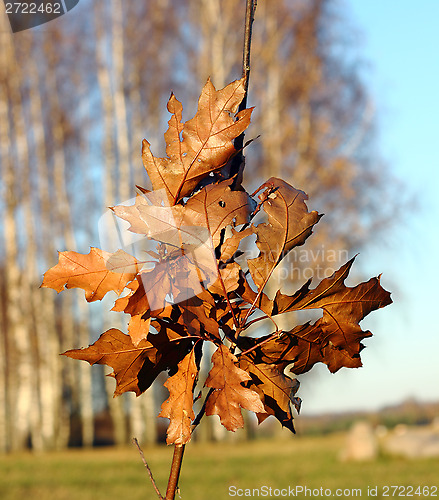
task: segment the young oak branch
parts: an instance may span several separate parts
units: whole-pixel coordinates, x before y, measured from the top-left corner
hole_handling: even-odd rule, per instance
[[[165,135],[167,157],[154,157],[147,141],[143,142],[143,162],[153,190],[142,189],[132,206],[113,206],[115,215],[128,222],[130,232],[143,236],[148,243],[138,255],[131,255],[122,249],[112,253],[93,247],[87,255],[71,251],[59,252],[59,263],[45,273],[42,285],[60,291],[66,288],[82,288],[88,302],[100,300],[111,290],[118,295],[112,310],[129,314],[128,335],[117,329],[105,331],[95,343],[86,348],[69,350],[63,354],[72,358],[110,366],[116,382],[115,396],[130,390],[141,395],[161,372],[167,372],[169,397],[163,404],[159,416],[169,418],[167,444],[183,445],[190,440],[194,421],[194,395],[196,387],[202,387],[203,409],[206,415],[217,415],[228,430],[234,431],[244,425],[241,408],[255,412],[260,423],[271,414],[294,433],[293,409],[299,411],[301,402],[296,395],[299,385],[296,376],[309,370],[317,363],[324,363],[332,373],[343,367],[360,367],[363,339],[372,336],[358,324],[370,312],[391,303],[390,294],[381,287],[379,277],[353,287],[344,285],[354,258],[312,288],[309,280],[290,296],[279,291],[272,300],[263,292],[274,270],[291,250],[305,243],[322,216],[306,207],[307,195],[279,178],[270,178],[252,196],[228,177],[230,164],[237,152],[232,142],[249,126],[252,109],[237,111],[245,93],[242,78],[217,91],[209,80],[202,91],[195,116],[182,124],[182,104],[171,94],[167,108],[171,115]],[[321,319],[281,330],[276,321],[277,315],[306,309],[322,309]],[[204,381],[199,379],[204,343],[214,344],[210,371]],[[273,331],[259,338],[247,335],[251,325],[264,318],[269,320]],[[246,260],[242,249],[249,241],[256,241],[257,255]]]

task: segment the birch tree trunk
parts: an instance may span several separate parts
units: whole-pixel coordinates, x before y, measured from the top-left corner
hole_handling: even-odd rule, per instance
[[[4,222],[2,240],[4,247],[3,252],[5,257],[4,266],[1,271],[3,280],[1,297],[2,301],[1,307],[2,315],[0,353],[0,451],[5,452],[10,448],[11,424],[10,412],[11,402],[9,372],[9,354],[8,343],[9,339],[8,308],[9,303],[8,296],[9,275],[6,268],[13,249],[6,250],[5,244],[8,233],[5,224],[14,225],[13,199],[10,192],[12,188],[10,175],[12,156],[9,121],[9,103],[5,85],[0,85],[0,152],[2,160],[0,174],[4,182],[5,198]],[[9,51],[5,48],[0,53],[0,73],[3,81],[8,67]],[[5,14],[0,19],[0,32],[7,30]]]
[[[5,302],[4,275],[4,270],[0,269],[1,276],[0,279],[0,324],[0,453],[5,453],[8,448],[7,431],[8,427],[7,414],[7,344],[6,338],[7,332],[5,311],[3,305]],[[3,112],[2,107],[2,97],[0,93],[0,122],[2,119]],[[2,176],[2,171],[0,165],[0,176]],[[0,131],[0,142],[2,138],[2,135]]]
[[[53,205],[56,209],[66,248],[70,250],[77,250],[77,245],[75,235],[67,185],[66,172],[65,136],[63,127],[59,116],[60,104],[58,93],[58,86],[56,69],[49,55],[49,69],[46,73],[46,82],[50,92],[50,105],[54,122],[52,131],[53,141],[54,198]],[[79,366],[79,409],[82,433],[82,445],[89,448],[93,445],[94,433],[92,394],[92,373],[88,365],[82,362]],[[89,314],[89,308],[82,294],[76,290],[69,293],[76,292],[69,308],[65,308],[66,315],[63,322],[69,321],[71,325],[77,324],[79,333],[78,337],[79,345],[86,346],[90,343]],[[77,310],[78,318],[74,318],[73,310]],[[64,325],[70,330],[71,326]]]
[[[118,196],[115,201],[119,203],[127,200],[132,197],[133,176],[130,161],[130,151],[127,120],[127,110],[124,89],[125,72],[124,61],[124,34],[123,25],[124,13],[122,7],[122,0],[112,0],[111,10],[112,28],[112,36],[111,40],[113,71],[112,73],[113,87],[113,97],[115,116],[115,140],[117,148],[118,158]]]
[[[103,22],[106,18],[105,3],[96,1],[94,11],[96,39],[96,50],[97,74],[103,112],[104,132],[104,162],[105,172],[104,177],[105,181],[104,190],[104,207],[114,206],[118,195],[116,182],[117,176],[115,131],[114,126],[115,106],[111,84],[111,72],[109,62],[105,54],[107,42],[106,36],[107,32],[104,28]],[[115,444],[124,445],[128,440],[125,415],[122,397],[113,398],[114,386],[114,379],[105,376],[105,388],[107,395],[108,406],[113,424]],[[114,325],[109,324],[107,315],[104,315],[104,331]]]
[[[202,28],[197,71],[203,85],[207,77],[211,77],[216,89],[223,88],[229,80],[241,77],[241,68],[243,37],[243,29],[245,17],[245,3],[238,0],[201,0],[201,4],[197,1],[191,1],[192,17],[197,20],[197,24]]]
[[[4,273],[4,269],[0,267],[0,453],[6,452],[8,447],[7,436],[7,425],[8,427],[7,417],[7,364],[6,360],[7,356],[7,345],[6,336],[7,332],[5,311],[3,306],[5,302]],[[2,120],[3,116],[2,96],[0,92],[0,121]],[[2,177],[2,170],[0,164],[0,177]],[[2,134],[0,131],[0,142],[2,138]],[[0,146],[0,153],[2,152],[2,148]]]
[[[24,203],[28,213],[26,217],[28,241],[27,249],[29,266],[27,271],[32,278],[31,298],[35,336],[34,344],[36,364],[35,375],[38,382],[36,393],[38,397],[39,414],[39,441],[32,444],[34,448],[51,449],[67,445],[69,424],[68,415],[61,413],[62,399],[62,373],[59,359],[60,345],[56,324],[53,294],[48,295],[47,290],[39,289],[40,275],[36,261],[42,248],[51,257],[55,254],[52,242],[53,235],[46,234],[53,225],[51,221],[52,217],[49,182],[50,175],[47,169],[46,133],[43,124],[44,118],[41,99],[42,85],[36,63],[36,59],[28,56],[29,61],[26,66],[28,79],[34,83],[29,85],[30,123],[33,140],[33,162],[28,167],[23,179],[23,185],[25,190]],[[64,422],[67,426],[67,431],[60,441],[60,431]],[[29,45],[26,49],[26,54],[32,54],[32,49]],[[29,42],[35,41],[29,32]],[[34,228],[38,228],[38,236],[35,232]],[[38,249],[38,238],[41,242]]]
[[[4,221],[5,251],[6,270],[5,277],[7,293],[7,313],[8,335],[14,350],[13,369],[9,374],[9,398],[8,405],[11,411],[11,420],[14,424],[11,435],[11,450],[18,450],[26,448],[35,430],[31,424],[29,416],[38,411],[35,398],[35,380],[33,376],[31,341],[29,327],[29,319],[32,315],[28,308],[29,304],[29,285],[28,276],[20,267],[20,261],[17,224],[16,220],[18,201],[22,195],[20,191],[17,176],[17,167],[24,165],[29,161],[29,150],[22,112],[22,97],[19,91],[21,84],[21,73],[11,35],[4,34],[2,47],[3,61],[2,67],[6,68],[9,74],[8,87],[11,106],[10,110],[11,122],[6,118],[4,125],[5,129],[2,135],[8,136],[7,143],[10,147],[10,155],[3,159],[7,162],[5,169],[4,183],[6,190],[6,205]]]

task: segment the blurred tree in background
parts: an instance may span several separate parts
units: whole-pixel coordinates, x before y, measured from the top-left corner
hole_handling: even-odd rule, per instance
[[[88,253],[89,246],[99,246],[98,221],[107,208],[135,196],[134,184],[149,187],[140,156],[142,138],[147,138],[155,154],[163,154],[162,134],[168,119],[166,105],[171,89],[184,104],[184,120],[192,117],[200,89],[209,75],[217,89],[240,76],[245,1],[237,0],[82,0],[71,13],[34,29],[12,34],[4,11],[0,16],[0,291],[0,452],[30,447],[41,450],[67,447],[68,443],[89,446],[99,441],[94,420],[98,411],[109,410],[113,441],[124,444],[134,434],[143,442],[157,441],[156,417],[162,396],[151,390],[137,400],[132,393],[113,400],[114,381],[104,377],[101,369],[59,358],[58,354],[70,346],[87,346],[109,321],[97,304],[91,308],[73,291],[61,297],[39,287],[43,271],[57,262],[56,251],[68,249]],[[313,210],[331,214],[306,247],[310,250],[306,258],[297,258],[288,268],[300,271],[289,278],[305,281],[304,269],[334,269],[338,267],[337,252],[354,252],[363,246],[370,234],[387,226],[396,199],[390,189],[390,172],[379,156],[375,139],[373,102],[363,81],[364,64],[357,54],[357,35],[344,17],[342,5],[335,0],[265,0],[259,4],[254,26],[249,104],[257,106],[247,138],[259,136],[244,153],[257,168],[243,180],[250,191],[269,176],[280,176],[311,196]],[[87,220],[79,216],[85,206],[89,209]]]

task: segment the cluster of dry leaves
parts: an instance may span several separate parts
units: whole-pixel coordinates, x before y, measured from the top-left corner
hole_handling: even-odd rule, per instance
[[[291,296],[278,291],[272,300],[263,292],[272,273],[288,252],[305,242],[320,218],[319,213],[307,211],[306,194],[277,178],[268,179],[252,196],[246,192],[239,181],[240,174],[230,179],[230,163],[237,153],[232,142],[249,126],[252,108],[235,114],[244,95],[243,80],[238,80],[217,91],[209,80],[203,88],[195,117],[182,124],[182,104],[172,95],[167,105],[171,116],[165,136],[167,158],[154,158],[145,139],[142,158],[154,190],[141,189],[133,205],[112,207],[113,213],[130,224],[129,231],[142,235],[156,246],[144,250],[144,259],[135,258],[121,249],[113,254],[93,247],[87,255],[69,251],[59,253],[59,263],[46,272],[42,286],[57,290],[75,287],[84,289],[87,302],[101,300],[107,292],[114,291],[119,295],[112,310],[129,314],[128,335],[117,329],[108,330],[90,347],[65,352],[68,357],[111,366],[116,383],[115,396],[130,390],[140,396],[162,371],[170,375],[165,383],[170,396],[163,404],[159,416],[169,418],[167,443],[185,444],[202,415],[218,415],[225,428],[234,431],[244,425],[241,408],[255,412],[260,423],[272,414],[285,426],[293,431],[293,408],[299,411],[300,399],[295,396],[299,385],[294,376],[309,371],[316,362],[324,362],[332,373],[343,367],[360,367],[361,340],[372,335],[358,324],[371,311],[391,303],[390,294],[381,287],[377,277],[351,288],[344,284],[354,259],[312,289],[310,280]],[[306,309],[323,309],[323,316],[313,323],[309,322],[285,331],[278,328],[276,315]],[[206,380],[199,380],[201,361],[207,343],[214,348]],[[264,319],[272,325],[271,332],[263,336],[249,336],[250,326]],[[249,240],[256,240],[257,257],[243,260],[243,249]],[[199,415],[194,415],[194,399],[203,401]]]

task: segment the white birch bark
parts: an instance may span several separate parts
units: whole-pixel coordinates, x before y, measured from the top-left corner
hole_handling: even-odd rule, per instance
[[[8,358],[8,342],[9,338],[8,323],[8,276],[6,267],[8,264],[6,249],[3,250],[5,258],[4,263],[5,267],[4,272],[4,288],[5,294],[2,298],[5,304],[5,317],[1,317],[2,323],[0,350],[0,452],[6,452],[10,446],[11,424],[9,409],[10,397],[8,382],[8,371],[9,367]],[[0,84],[0,156],[1,160],[0,167],[0,174],[5,184],[5,188],[8,189],[6,182],[9,178],[10,164],[12,156],[10,137],[8,113],[8,99],[5,87]],[[0,71],[3,79],[7,66],[7,57],[8,53],[5,49],[0,55]],[[0,17],[0,30],[3,31],[6,27],[7,20],[5,14]],[[5,218],[8,219],[14,215],[10,210],[7,198],[4,203],[6,203]],[[2,226],[3,233],[3,239],[6,243],[7,232],[4,226]]]
[[[118,168],[119,174],[118,199],[112,201],[122,202],[127,200],[132,197],[132,173],[130,163],[130,152],[127,119],[127,113],[124,89],[124,80],[125,76],[124,65],[124,41],[122,0],[112,0],[111,8],[112,28],[112,37],[111,41],[113,70],[112,76],[113,84],[113,95],[115,116],[116,134],[115,138],[118,154]]]
[[[53,155],[54,173],[54,196],[53,204],[56,208],[66,248],[72,251],[76,250],[77,246],[74,229],[67,186],[66,172],[65,141],[64,128],[55,120],[53,132],[54,151]],[[82,431],[82,444],[86,447],[92,447],[94,436],[94,429],[92,395],[92,373],[89,365],[82,362],[79,366],[79,407]],[[76,322],[79,327],[79,342],[80,346],[86,346],[90,343],[89,326],[89,310],[82,293],[76,292],[74,301],[70,303],[79,311]],[[51,90],[50,95],[52,109],[59,110],[60,104],[58,94],[58,84],[54,67],[50,67],[46,75],[46,83]],[[65,327],[71,328],[75,321],[72,308],[69,309],[65,318],[70,322],[70,326],[66,325],[67,321],[63,322]],[[69,291],[70,295],[75,291]]]
[[[116,129],[116,141],[119,165],[119,180],[116,190],[118,194],[117,199],[123,201],[134,196],[133,174],[131,176],[130,153],[127,120],[127,105],[123,89],[123,84],[125,76],[124,55],[124,41],[122,0],[113,0],[112,9],[112,48],[113,70],[114,105]],[[157,437],[155,422],[156,416],[154,410],[154,398],[152,390],[148,390],[138,398],[132,392],[124,396],[127,401],[129,427],[133,435],[142,443],[147,443],[155,442]],[[159,5],[154,11],[154,15],[160,18],[166,5]],[[151,120],[157,124],[159,123],[159,116],[152,116]],[[155,100],[159,102],[159,96],[155,95]],[[140,143],[136,149],[140,152]]]
[[[28,320],[30,311],[28,310],[29,288],[28,278],[20,268],[16,211],[20,197],[17,179],[17,166],[25,165],[28,160],[28,146],[22,113],[22,107],[21,96],[18,90],[21,83],[19,66],[16,60],[16,56],[11,36],[4,35],[2,41],[2,67],[8,70],[9,97],[11,103],[13,134],[10,127],[6,132],[9,136],[8,144],[15,145],[16,156],[12,161],[8,161],[5,169],[4,184],[6,188],[6,206],[4,222],[7,303],[8,336],[15,352],[14,370],[8,373],[9,387],[9,402],[11,413],[11,450],[17,450],[25,448],[33,430],[30,418],[31,412],[37,412],[31,352],[31,343]],[[8,119],[3,125],[8,128]]]
[[[190,3],[194,13],[193,17],[198,20],[198,24],[202,30],[202,36],[199,60],[197,70],[202,81],[209,76],[217,89],[223,88],[227,84],[229,79],[241,78],[241,68],[243,36],[245,17],[245,3],[238,0],[202,0],[201,3],[197,1]],[[231,75],[233,67],[237,68],[237,74]]]
[[[105,54],[106,37],[107,31],[104,29],[103,20],[105,16],[105,3],[96,1],[94,9],[95,26],[96,36],[96,56],[98,81],[103,111],[104,133],[104,165],[105,169],[104,202],[105,207],[114,205],[117,197],[117,193],[115,181],[116,177],[116,164],[115,151],[114,128],[113,124],[115,113],[115,105],[112,92],[111,83],[111,72],[108,59]],[[113,398],[114,386],[114,379],[110,377],[105,377],[105,388],[107,395],[108,408],[112,419],[114,431],[114,440],[117,445],[124,445],[127,441],[126,422],[123,401],[122,397]],[[108,319],[108,315],[104,315],[104,330],[114,326],[109,324]]]
[[[205,55],[206,67],[210,69],[209,73],[216,88],[224,88],[226,80],[226,64],[224,55],[225,43],[225,38],[227,30],[227,13],[222,13],[220,0],[202,0],[201,5],[202,14],[201,18],[203,22],[206,48],[205,49]]]
[[[50,449],[67,445],[66,431],[63,439],[59,443],[59,432],[62,427],[69,424],[66,414],[61,412],[62,400],[62,373],[59,357],[60,348],[55,316],[54,300],[55,296],[50,291],[37,288],[41,278],[35,260],[38,254],[37,241],[39,237],[46,254],[52,256],[54,252],[51,242],[53,238],[51,221],[52,217],[50,208],[49,173],[47,167],[46,135],[43,123],[43,113],[41,97],[42,83],[39,78],[36,62],[33,57],[28,57],[27,74],[34,84],[29,86],[30,116],[30,126],[33,138],[33,162],[28,164],[28,171],[23,181],[26,190],[25,205],[27,211],[28,257],[29,266],[28,271],[32,278],[31,300],[33,311],[35,337],[34,344],[38,361],[35,372],[38,383],[37,391],[39,410],[39,439],[33,443],[35,448]],[[31,200],[33,192],[38,194],[38,199]],[[38,235],[32,228],[38,228]],[[33,187],[29,181],[34,180]]]
[[[0,453],[6,452],[8,447],[7,438],[7,397],[6,395],[7,387],[6,383],[7,379],[7,359],[6,336],[7,332],[6,327],[6,319],[2,305],[0,305]],[[5,297],[3,293],[3,289],[0,289],[0,296],[1,304],[5,303]],[[0,103],[0,122],[2,118],[2,104]],[[0,164],[0,178],[2,175],[2,170]],[[2,135],[0,131],[0,140],[1,142]],[[3,280],[3,270],[1,270],[2,278]],[[2,153],[2,149],[0,146],[0,154]],[[2,97],[0,93],[0,100],[1,102]]]

